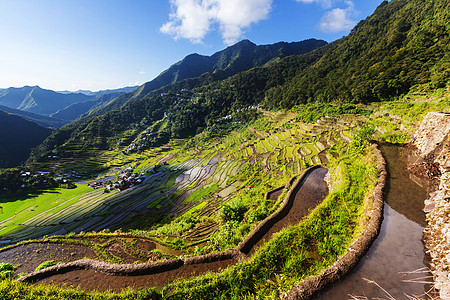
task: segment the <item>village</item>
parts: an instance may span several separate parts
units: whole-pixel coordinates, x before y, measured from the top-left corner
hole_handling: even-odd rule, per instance
[[[173,112],[164,112],[164,119],[157,121],[154,125],[147,128],[126,148],[125,153],[129,154],[134,153],[139,153],[148,149],[164,141],[164,136],[161,132],[162,126],[163,123],[172,116]],[[175,94],[176,100],[172,104],[171,110],[175,111],[183,109],[188,102],[194,103],[199,100],[202,93],[196,93],[190,90],[182,89],[179,93]],[[256,111],[262,109],[261,105],[255,105],[237,109],[231,114],[219,118],[215,121],[218,123],[226,121],[231,121],[235,115],[241,113],[253,110]],[[161,93],[160,97],[168,97],[170,93]],[[237,119],[232,123],[241,124],[241,120]],[[197,97],[193,97],[194,93]],[[193,96],[189,98],[185,96]]]
[[[138,163],[133,167],[128,167],[119,171],[120,172],[116,175],[107,176],[96,180],[89,183],[87,185],[95,189],[104,188],[104,192],[108,193],[112,190],[117,190],[121,192],[139,185],[144,184],[148,180],[153,177],[157,175],[165,175],[165,172],[159,171],[159,165],[149,169],[145,172],[138,173],[134,173],[135,168],[140,165]]]

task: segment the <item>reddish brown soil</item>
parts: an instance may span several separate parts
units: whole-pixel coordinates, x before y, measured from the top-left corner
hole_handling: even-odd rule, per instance
[[[122,247],[122,246],[117,243],[115,243],[108,247],[108,250],[111,255],[112,255],[121,259],[126,263],[133,263],[139,260],[135,257],[127,253]]]
[[[184,265],[181,267],[173,270],[149,275],[129,276],[111,276],[86,270],[79,270],[57,275],[41,280],[36,284],[66,284],[75,287],[80,287],[84,290],[89,291],[95,290],[100,291],[112,290],[118,292],[127,288],[142,288],[155,287],[160,288],[179,278],[187,278],[211,272],[216,272],[228,266],[236,263],[237,259],[230,259],[228,260],[218,261],[214,262],[190,265]]]
[[[156,249],[156,244],[151,241],[133,238],[124,238],[129,242],[134,242],[133,249],[134,247],[135,251],[142,254],[140,258],[130,253],[128,253],[120,243],[115,243],[110,246],[108,250],[112,255],[121,259],[127,263],[133,263],[137,261],[142,261],[142,255],[144,255],[148,258],[146,260],[154,261],[159,256],[152,252],[152,250]]]
[[[62,244],[42,243],[31,243],[15,247],[1,252],[0,253],[0,262],[7,262],[16,265],[20,265],[16,271],[16,274],[22,272],[28,273],[34,271],[37,266],[46,261],[53,260],[56,262],[70,262],[85,258],[97,258],[95,252],[88,248],[83,246]]]

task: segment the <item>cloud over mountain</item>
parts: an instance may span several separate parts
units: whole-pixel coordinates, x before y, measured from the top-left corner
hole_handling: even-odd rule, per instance
[[[342,31],[349,30],[355,26],[356,22],[352,17],[357,13],[354,7],[354,3],[351,1],[344,1],[347,6],[346,8],[335,8],[325,14],[321,19],[319,26],[320,30],[327,32],[337,32]]]
[[[160,32],[171,35],[176,39],[183,38],[189,39],[194,43],[201,43],[206,34],[212,30],[217,24],[225,43],[230,45],[236,42],[244,33],[245,29],[258,22],[267,18],[271,10],[272,0],[248,0],[244,1],[236,0],[171,0],[172,11],[169,17],[169,21],[162,25]]]
[[[356,22],[353,18],[358,14],[355,8],[354,2],[350,0],[341,1],[337,0],[297,0],[295,1],[308,4],[315,3],[319,5],[324,9],[327,10],[321,19],[318,27],[321,31],[328,32],[337,32],[349,30],[355,26]],[[336,7],[338,3],[342,3],[346,6],[344,8],[340,7]]]

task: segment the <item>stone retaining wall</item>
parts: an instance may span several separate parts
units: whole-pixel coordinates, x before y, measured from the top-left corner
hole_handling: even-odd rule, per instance
[[[427,226],[424,231],[424,242],[431,259],[430,268],[434,278],[434,286],[439,292],[440,299],[450,300],[450,195],[450,113],[430,112],[426,116],[410,141],[420,152],[421,161],[415,164],[420,164],[433,163],[439,169],[439,186],[437,190],[429,195],[429,198],[424,201],[425,206],[424,210],[426,214]]]

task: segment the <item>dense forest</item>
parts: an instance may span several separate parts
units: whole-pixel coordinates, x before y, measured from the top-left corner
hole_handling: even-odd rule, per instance
[[[322,102],[338,101],[343,102],[367,102],[391,99],[409,91],[414,84],[426,84],[429,89],[445,87],[450,78],[450,22],[450,3],[446,1],[413,1],[399,0],[390,2],[386,1],[382,2],[373,15],[359,23],[348,36],[331,44],[328,51],[322,56],[319,62],[299,74],[285,85],[276,87],[268,93],[267,104],[273,107],[291,107],[297,104],[315,101]]]

